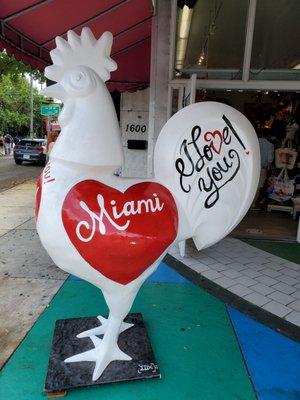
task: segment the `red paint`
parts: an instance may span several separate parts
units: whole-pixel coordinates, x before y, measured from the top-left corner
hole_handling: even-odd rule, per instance
[[[43,170],[39,177],[37,181],[36,194],[36,199],[35,210],[34,214],[35,220],[37,220],[39,212],[41,199],[42,191],[42,186],[43,174]]]
[[[223,137],[221,132],[217,130],[213,132],[207,131],[204,136],[205,141],[210,142],[210,147],[218,154],[220,154],[223,141]]]
[[[84,259],[94,268],[108,278],[121,284],[127,284],[141,275],[147,268],[151,266],[175,239],[177,234],[178,222],[177,208],[171,193],[164,187],[158,183],[144,182],[132,186],[123,193],[100,182],[92,180],[86,180],[75,185],[69,192],[64,201],[62,209],[62,218],[65,229],[73,245]],[[99,218],[96,220],[89,212],[99,217],[102,208],[108,213],[108,217],[104,215],[102,221],[106,230],[105,234],[100,234]],[[126,216],[122,214],[123,206],[127,204],[127,211],[132,210],[130,203],[134,206],[136,212],[140,206],[140,213],[131,214]],[[81,221],[89,223],[89,228],[82,226],[79,231],[81,236],[89,241],[82,241],[76,232]],[[160,205],[163,209],[153,212],[149,204]],[[129,223],[128,227],[123,231],[118,230],[111,222],[112,221],[119,226],[125,226]],[[100,206],[97,200],[97,195],[101,195],[104,201],[104,207]],[[93,218],[96,226],[95,233],[91,235]],[[139,201],[150,199],[147,206]],[[115,201],[115,213],[114,215],[111,200]],[[82,209],[83,201],[86,205],[89,211]]]

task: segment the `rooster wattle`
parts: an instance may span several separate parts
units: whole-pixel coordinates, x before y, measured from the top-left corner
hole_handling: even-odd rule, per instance
[[[93,380],[97,380],[112,360],[131,360],[130,356],[121,351],[118,346],[119,333],[133,326],[123,322],[130,309],[138,291],[148,276],[154,272],[171,245],[192,236],[199,249],[213,244],[229,233],[245,214],[253,198],[258,180],[259,150],[255,133],[250,123],[240,113],[228,106],[210,102],[189,106],[175,114],[167,123],[160,134],[155,150],[155,179],[144,181],[117,177],[113,174],[122,164],[122,151],[120,131],[112,100],[104,82],[110,78],[110,72],[118,67],[109,56],[112,44],[112,35],[106,31],[97,41],[88,28],[84,28],[80,37],[73,31],[68,31],[68,40],[56,38],[57,49],[51,51],[53,65],[46,68],[45,76],[58,83],[43,90],[45,95],[62,99],[64,107],[59,119],[62,130],[38,183],[36,213],[38,233],[43,245],[57,266],[93,284],[101,289],[110,311],[108,319],[99,316],[100,326],[78,333],[77,337],[90,337],[96,348],[69,358],[64,362],[95,361]],[[104,335],[102,340],[96,335]]]

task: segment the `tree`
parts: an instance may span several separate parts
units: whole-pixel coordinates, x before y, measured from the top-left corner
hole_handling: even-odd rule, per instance
[[[19,73],[7,73],[0,75],[0,133],[4,134],[11,133],[13,136],[18,135],[23,136],[28,134],[29,130],[30,104],[30,85],[26,77]],[[40,136],[42,135],[43,119],[40,113],[40,107],[42,102],[42,98],[34,87],[34,116],[33,120],[34,124],[34,132]]]
[[[11,75],[13,78],[17,76],[21,75],[25,76],[25,74],[29,74],[33,76],[34,79],[43,82],[45,81],[45,77],[43,73],[41,71],[33,69],[31,66],[27,65],[22,62],[17,60],[14,56],[11,56],[7,55],[5,51],[4,52],[0,52],[0,76],[7,75]]]
[[[31,74],[34,79],[44,83],[45,79],[44,74],[40,71],[36,70],[20,61],[16,60],[14,56],[8,56],[5,51],[0,53],[0,134],[4,134],[9,133],[13,135],[19,135],[23,136],[29,134],[30,102],[30,85],[27,78]],[[33,120],[34,124],[34,132],[40,136],[42,133],[43,119],[40,113],[40,107],[42,102],[42,98],[36,89],[34,89],[34,116]]]

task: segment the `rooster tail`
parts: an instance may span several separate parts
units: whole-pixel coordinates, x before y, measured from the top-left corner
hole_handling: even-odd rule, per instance
[[[241,220],[249,209],[257,189],[260,170],[260,156],[259,145],[254,128],[243,114],[231,107],[220,103],[212,102],[204,102],[191,105],[179,111],[169,119],[161,131],[156,144],[154,156],[154,167],[155,177],[170,190],[176,201],[179,214],[179,224],[178,241],[192,237],[198,250],[212,245],[230,233]]]

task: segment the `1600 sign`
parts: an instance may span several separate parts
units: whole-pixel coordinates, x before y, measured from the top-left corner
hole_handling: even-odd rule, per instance
[[[137,133],[142,132],[140,133],[145,133],[147,128],[146,125],[134,124],[127,124],[126,127],[125,132],[133,132]]]

